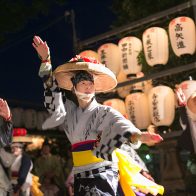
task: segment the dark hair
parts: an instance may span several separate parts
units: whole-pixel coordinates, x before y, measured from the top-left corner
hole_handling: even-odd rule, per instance
[[[86,71],[82,70],[81,71],[77,71],[75,75],[71,78],[71,80],[73,84],[73,86],[75,86],[81,81],[86,81],[84,80],[89,81],[90,81],[94,83],[94,80],[93,75]]]

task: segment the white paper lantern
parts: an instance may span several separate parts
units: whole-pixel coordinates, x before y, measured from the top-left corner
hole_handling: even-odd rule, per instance
[[[92,50],[86,50],[79,53],[79,55],[83,57],[87,57],[96,58],[94,59],[99,60],[98,53]]]
[[[117,45],[112,43],[107,43],[102,45],[98,48],[98,52],[99,60],[102,64],[105,64],[115,75],[119,75],[118,74],[120,70],[120,54],[119,49]]]
[[[115,98],[113,99],[109,99],[103,102],[103,105],[111,106],[111,107],[120,112],[123,116],[127,118],[127,115],[124,101],[120,99]]]
[[[142,66],[138,61],[138,56],[139,54],[142,50],[142,44],[141,40],[136,37],[131,36],[129,37],[125,37],[120,40],[118,44],[120,51],[120,64],[121,70],[123,70],[125,74],[135,74],[141,71],[142,70]]]
[[[49,113],[45,111],[38,111],[37,114],[37,126],[36,126],[38,130],[42,130],[42,125],[45,120],[49,117]]]
[[[169,56],[168,37],[166,30],[162,28],[158,27],[151,27],[144,31],[142,40],[144,49],[145,58],[147,62],[150,66],[159,65],[157,64],[165,65],[168,61]]]
[[[128,95],[125,100],[125,104],[128,117],[128,118],[137,128],[142,129],[147,129],[147,128],[151,123],[150,119],[148,103],[148,99],[147,95],[142,92],[136,92],[138,93],[133,93]]]
[[[171,43],[172,48],[174,52],[177,56],[180,56],[186,54],[191,54],[191,55],[195,53],[196,45],[196,30],[194,21],[191,18],[187,17],[180,17],[173,19],[169,24],[169,35]]]
[[[117,92],[118,94],[121,98],[125,98],[130,92],[132,88],[132,85],[128,85],[121,87],[117,88]],[[124,71],[121,70],[117,76],[117,80],[119,84],[120,83],[125,82],[130,80],[128,79],[126,73],[125,75]]]
[[[12,108],[11,110],[13,122],[13,126],[16,127],[23,127],[24,123],[23,118],[24,112],[23,114],[24,110],[22,108],[16,107],[17,108]]]
[[[152,123],[156,126],[170,126],[172,123],[174,119],[175,115],[175,95],[173,91],[170,87],[161,85],[162,86],[153,87],[148,94],[149,106],[150,115]]]
[[[28,110],[24,110],[23,120],[25,128],[30,129],[35,129],[37,126],[37,114],[36,110],[32,109],[26,109]]]

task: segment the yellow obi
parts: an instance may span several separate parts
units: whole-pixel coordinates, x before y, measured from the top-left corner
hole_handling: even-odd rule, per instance
[[[72,152],[72,154],[74,166],[82,166],[94,163],[96,163],[104,161],[102,158],[98,158],[93,154],[92,150],[86,150],[84,151],[76,152]]]

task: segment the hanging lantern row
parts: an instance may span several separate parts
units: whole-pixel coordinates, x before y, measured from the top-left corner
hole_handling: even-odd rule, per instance
[[[154,87],[150,90],[148,94],[146,94],[143,92],[137,92],[131,93],[126,96],[125,101],[118,99],[111,99],[107,100],[102,104],[110,106],[119,111],[123,116],[127,116],[127,117],[137,128],[142,129],[147,129],[147,128],[150,124],[154,124],[156,126],[170,126],[173,122],[175,115],[175,95],[173,91],[170,87],[161,85],[161,86]]]
[[[102,45],[98,48],[97,52],[91,50],[87,50],[80,53],[81,56],[87,56],[94,57],[113,71],[117,76],[121,70],[128,76],[142,71],[142,66],[138,60],[138,56],[142,50],[142,46],[144,49],[145,58],[149,66],[154,66],[159,64],[163,65],[167,64],[169,56],[169,39],[170,38],[171,45],[174,52],[179,57],[186,54],[194,55],[196,48],[196,30],[194,21],[188,17],[179,17],[172,20],[169,24],[169,38],[167,33],[166,30],[160,27],[152,27],[147,29],[143,32],[142,41],[139,38],[132,36],[125,37],[118,41],[118,45],[113,43],[106,43]]]
[[[25,127],[27,129],[31,129],[42,130],[42,125],[43,123],[49,116],[48,112],[44,111],[37,111],[33,109],[25,109],[17,107],[15,108],[11,108],[13,123],[14,127]]]

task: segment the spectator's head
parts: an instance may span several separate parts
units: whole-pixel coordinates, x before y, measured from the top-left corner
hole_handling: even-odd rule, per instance
[[[43,143],[41,151],[42,155],[49,155],[51,151],[50,142],[49,144],[48,140],[44,140],[46,141]]]
[[[27,134],[27,130],[23,128],[14,128],[13,133],[13,140],[11,145],[11,149],[12,153],[16,156],[20,155],[23,151],[23,149],[26,143],[27,144],[32,142],[32,141],[31,137],[28,137]]]
[[[11,144],[11,149],[12,153],[16,156],[20,156],[18,155],[22,154],[23,149],[24,145],[21,143],[15,142]]]

